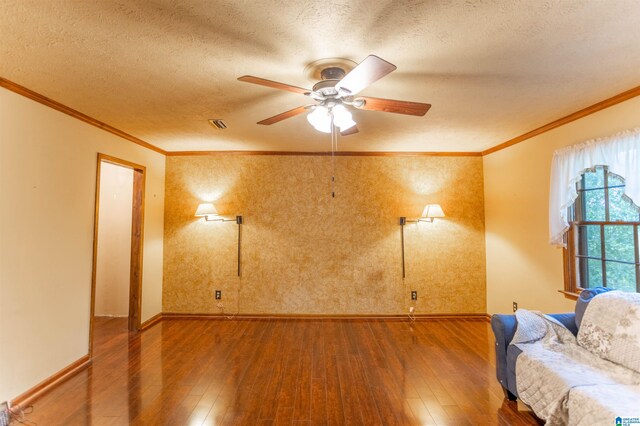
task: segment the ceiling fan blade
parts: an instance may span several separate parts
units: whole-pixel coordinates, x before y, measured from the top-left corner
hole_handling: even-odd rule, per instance
[[[307,112],[307,108],[305,106],[301,106],[285,112],[284,112],[274,116],[270,117],[259,122],[256,124],[265,125],[270,125],[306,112]]]
[[[369,55],[359,64],[352,70],[339,82],[335,86],[336,90],[348,91],[350,95],[355,95],[376,81],[395,70],[396,66],[374,55]]]
[[[355,125],[350,128],[344,131],[340,132],[341,136],[347,136],[358,133],[359,131],[356,125]]]
[[[363,100],[365,101],[364,105],[357,108],[365,110],[381,111],[402,114],[418,116],[424,116],[431,106],[430,104],[406,101],[368,97],[358,97],[355,101]]]
[[[283,90],[301,94],[307,94],[311,92],[310,90],[269,80],[253,76],[245,75],[246,76],[239,77],[238,80],[241,81],[261,85],[272,88]]]

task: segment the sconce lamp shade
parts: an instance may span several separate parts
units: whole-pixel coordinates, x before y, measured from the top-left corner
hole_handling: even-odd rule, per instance
[[[203,203],[198,206],[198,207],[195,214],[196,217],[202,217],[217,216],[218,212],[217,211],[212,203]]]
[[[429,204],[425,206],[425,207],[422,214],[422,218],[426,218],[432,220],[434,219],[432,218],[438,218],[445,217],[445,215],[440,205],[438,204]]]

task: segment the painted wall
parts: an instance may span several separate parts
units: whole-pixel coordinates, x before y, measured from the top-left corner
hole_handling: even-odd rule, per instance
[[[88,353],[96,169],[98,151],[147,166],[143,271],[142,320],[147,319],[161,311],[164,184],[165,157],[105,132],[71,117],[4,89],[0,89],[0,340],[0,402],[15,397]]]
[[[489,313],[512,312],[512,301],[517,301],[521,307],[549,312],[562,312],[574,310],[574,302],[557,292],[563,289],[563,269],[562,250],[548,245],[548,204],[551,158],[556,149],[594,138],[603,137],[640,126],[640,98],[635,98],[565,125],[516,145],[484,157],[484,175],[487,267],[487,305]]]
[[[189,157],[167,157],[166,183],[163,312],[217,313],[214,290],[222,290],[225,312],[296,314],[395,314],[408,312],[410,289],[418,290],[417,313],[486,313],[482,158],[475,157],[336,157],[336,198],[330,197],[331,158],[324,156],[193,156]],[[213,201],[221,214],[244,215],[245,223],[242,227],[242,278],[236,277],[236,249],[237,227],[234,223],[206,222],[193,216],[197,207],[202,201]],[[400,216],[417,217],[427,203],[440,203],[448,217],[435,222],[409,225],[405,228],[407,278],[402,280]]]
[[[128,168],[108,163],[101,162],[98,240],[96,275],[95,316],[128,316],[129,312],[130,269],[133,191],[133,170]]]

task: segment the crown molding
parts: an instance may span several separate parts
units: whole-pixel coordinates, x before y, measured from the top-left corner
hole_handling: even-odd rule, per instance
[[[332,152],[283,151],[248,151],[168,151],[166,156],[232,156],[255,155],[292,156],[331,156]],[[336,156],[355,156],[388,157],[430,157],[434,156],[449,157],[480,157],[482,152],[404,152],[400,151],[396,152],[368,151],[341,151],[332,154]]]
[[[167,151],[105,123],[9,80],[0,77],[0,86],[94,126],[134,143],[166,156],[229,156],[252,155],[301,156],[330,156],[331,152],[279,151]],[[387,152],[365,151],[353,151],[335,152],[335,156],[399,157],[476,157],[485,156],[504,149],[576,120],[633,98],[640,95],[640,85],[544,125],[514,138],[480,152]]]
[[[640,95],[640,86],[638,86],[580,110],[561,118],[542,126],[495,146],[486,150],[482,151],[482,157],[509,147],[571,122],[587,116]]]
[[[110,125],[102,122],[74,109],[42,95],[25,87],[4,78],[0,77],[0,87],[3,87],[13,92],[28,98],[63,113],[73,117],[86,123],[106,131],[122,138],[151,150],[161,154],[166,155],[166,151],[147,142],[129,134]]]

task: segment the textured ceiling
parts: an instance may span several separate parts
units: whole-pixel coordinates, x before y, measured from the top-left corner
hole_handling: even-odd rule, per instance
[[[0,76],[22,85],[168,151],[196,150],[235,150],[324,151],[330,147],[329,136],[315,131],[301,115],[270,126],[259,126],[255,122],[311,101],[305,96],[236,81],[237,77],[248,74],[307,88],[312,86],[303,73],[306,65],[323,57],[342,57],[358,62],[373,53],[395,64],[399,69],[365,89],[361,95],[431,103],[433,107],[423,118],[371,111],[354,111],[361,133],[340,139],[340,149],[352,151],[480,151],[640,84],[640,4],[637,0],[413,1],[309,1],[232,1],[0,0]],[[224,118],[229,128],[216,131],[206,120],[210,118]]]

